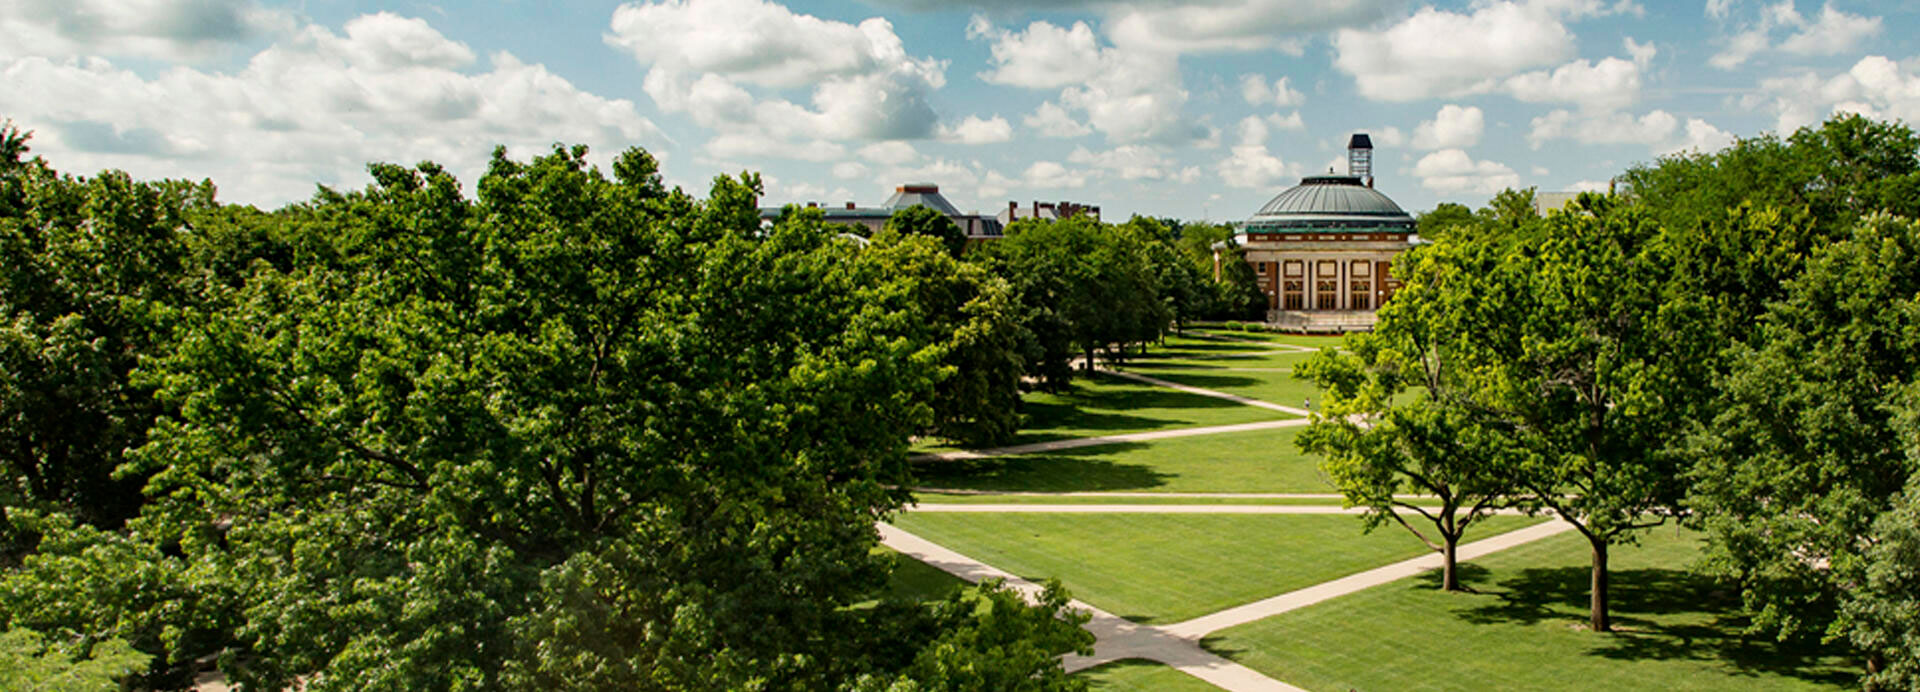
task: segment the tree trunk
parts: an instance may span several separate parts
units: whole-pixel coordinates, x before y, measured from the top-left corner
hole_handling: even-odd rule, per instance
[[[1591,600],[1590,629],[1596,632],[1611,632],[1608,610],[1609,606],[1608,595],[1608,545],[1602,539],[1591,539],[1592,549]]]
[[[1089,374],[1093,373],[1094,365],[1094,350],[1091,346],[1085,347],[1085,358],[1084,365],[1085,371]]]
[[[1456,592],[1462,590],[1458,579],[1457,566],[1457,547],[1458,535],[1443,534],[1443,591]]]

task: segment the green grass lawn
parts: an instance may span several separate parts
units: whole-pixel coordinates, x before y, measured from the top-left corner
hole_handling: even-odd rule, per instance
[[[1208,365],[1177,363],[1165,364],[1148,361],[1122,368],[1126,371],[1187,385],[1223,392],[1288,406],[1301,407],[1311,398],[1319,398],[1321,390],[1310,381],[1296,378],[1290,369],[1310,358],[1313,354],[1300,353],[1272,356],[1261,360],[1268,365],[1250,367],[1283,368],[1276,370],[1239,370],[1224,360]]]
[[[917,502],[929,504],[1090,504],[1259,505],[1322,505],[1339,507],[1341,502],[1340,498],[1262,498],[1169,496],[1144,493],[1121,497],[1101,496],[1058,495],[967,494],[924,492],[916,494]]]
[[[1035,392],[1025,395],[1021,409],[1026,424],[1009,445],[1073,438],[1089,437],[1182,428],[1222,425],[1291,418],[1287,414],[1106,375],[1097,375],[1091,379],[1075,379],[1069,390],[1058,394]],[[914,447],[915,452],[942,451],[954,448],[927,442]]]
[[[1205,642],[1206,647],[1287,683],[1314,690],[1441,690],[1445,689],[1772,690],[1855,688],[1858,665],[1839,656],[1742,639],[1737,593],[1686,571],[1698,554],[1699,539],[1664,527],[1646,535],[1640,547],[1615,547],[1611,554],[1613,615],[1619,634],[1594,634],[1586,631],[1590,556],[1586,542],[1571,532],[1476,560],[1463,574],[1477,594],[1449,594],[1438,590],[1434,575],[1403,580],[1218,633]]]
[[[1345,336],[1288,334],[1275,332],[1257,331],[1246,332],[1214,327],[1189,329],[1190,332],[1243,339],[1251,339],[1274,343],[1309,347],[1316,349],[1331,347],[1341,347]]]
[[[1081,600],[1136,621],[1160,624],[1181,621],[1427,553],[1425,546],[1402,530],[1385,528],[1363,535],[1359,517],[1330,515],[1057,514],[946,514],[909,512],[895,519],[895,525],[975,559],[1035,581],[1057,576]],[[1516,517],[1493,517],[1470,541],[1529,524],[1535,520]]]
[[[1159,662],[1139,659],[1127,659],[1098,666],[1075,674],[1089,682],[1090,689],[1115,692],[1217,692],[1218,688]]]
[[[1301,428],[1296,427],[1095,446],[1060,451],[975,460],[914,462],[915,484],[922,487],[972,490],[1057,492],[1088,491],[1321,493],[1335,492],[1318,471],[1318,458],[1301,453],[1293,443]],[[1264,411],[1253,407],[1235,405],[1243,409]]]

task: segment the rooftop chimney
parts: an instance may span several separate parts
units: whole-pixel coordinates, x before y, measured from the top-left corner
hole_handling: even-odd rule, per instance
[[[1349,161],[1349,175],[1363,178],[1368,188],[1373,187],[1373,178],[1371,168],[1373,146],[1368,135],[1364,133],[1356,133],[1351,136],[1348,147]]]
[[[855,202],[849,201],[845,203],[845,208],[848,210],[852,210],[856,209]]]

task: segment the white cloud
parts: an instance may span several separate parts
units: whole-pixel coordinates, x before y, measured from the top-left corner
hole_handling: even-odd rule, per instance
[[[665,136],[627,100],[609,99],[582,90],[539,65],[524,63],[505,51],[488,57],[484,71],[474,69],[471,50],[417,20],[381,13],[348,21],[344,35],[309,26],[253,56],[244,69],[231,75],[177,67],[147,78],[103,59],[61,60],[33,57],[0,62],[0,110],[36,133],[34,148],[64,170],[88,172],[112,166],[145,177],[215,178],[226,200],[271,205],[308,197],[315,183],[356,186],[365,181],[364,165],[370,161],[436,161],[473,183],[495,145],[508,145],[521,157],[544,153],[554,141],[588,144],[603,158],[635,144],[660,145]]]
[[[996,28],[983,17],[975,16],[970,22],[967,32],[969,38],[992,39],[990,63],[994,68],[979,74],[980,78],[986,82],[1028,88],[1055,88],[1088,81],[1101,70],[1101,51],[1092,29],[1084,22],[1076,22],[1072,27],[1063,28],[1044,21],[1034,21],[1024,31],[1014,32]]]
[[[940,133],[941,139],[971,145],[1005,142],[1012,139],[1012,128],[1007,120],[997,115],[989,119],[982,119],[977,116],[969,115],[959,124],[950,128],[943,126]]]
[[[13,0],[0,4],[0,59],[26,57],[126,56],[191,61],[214,57],[249,39],[291,31],[296,27],[287,11],[262,8],[256,0]]]
[[[1255,106],[1271,105],[1277,107],[1295,107],[1304,103],[1304,95],[1289,86],[1289,78],[1284,76],[1270,83],[1263,75],[1249,73],[1241,76],[1241,94],[1247,104]]]
[[[1833,55],[1857,49],[1862,41],[1881,32],[1882,22],[1880,18],[1848,14],[1836,9],[1830,1],[1823,6],[1819,20],[1784,40],[1779,48],[1786,52],[1799,55]]]
[[[1067,138],[1083,136],[1092,133],[1091,128],[1077,121],[1063,108],[1050,101],[1042,103],[1035,112],[1023,118],[1023,124],[1046,137]]]
[[[1055,189],[1078,188],[1085,186],[1087,176],[1084,172],[1074,171],[1056,162],[1042,160],[1031,164],[1023,174],[1023,181],[1028,187],[1040,189]]]
[[[1240,121],[1236,127],[1237,144],[1231,148],[1229,157],[1217,164],[1217,172],[1226,184],[1233,187],[1260,189],[1271,188],[1299,177],[1299,167],[1284,161],[1265,147],[1270,132],[1267,122],[1260,117],[1248,116]]]
[[[1266,123],[1274,129],[1285,130],[1304,130],[1306,126],[1300,112],[1296,110],[1283,117],[1277,114],[1268,114],[1264,119]]]
[[[1882,29],[1882,18],[1850,14],[1835,8],[1832,2],[1825,3],[1817,20],[1810,22],[1795,9],[1794,0],[1782,0],[1775,4],[1762,5],[1755,21],[1745,24],[1742,29],[1726,39],[1726,47],[1709,60],[1709,65],[1726,70],[1734,69],[1771,47],[1795,55],[1834,55],[1858,49],[1863,41],[1879,34]],[[1715,5],[1709,3],[1709,16],[1724,18],[1731,7],[1727,4]],[[1772,34],[1783,29],[1797,30],[1774,47],[1771,43]]]
[[[1518,100],[1535,103],[1564,102],[1576,103],[1591,109],[1615,109],[1629,106],[1638,101],[1641,85],[1639,64],[1610,56],[1596,64],[1583,59],[1570,62],[1551,71],[1535,71],[1507,78],[1502,89]]]
[[[1068,162],[1088,166],[1109,172],[1127,180],[1178,180],[1187,175],[1197,175],[1198,168],[1182,168],[1154,147],[1141,145],[1123,145],[1107,151],[1095,152],[1083,147],[1078,148],[1068,156]]]
[[[1903,65],[1883,56],[1866,56],[1844,72],[1823,78],[1810,70],[1793,76],[1761,80],[1762,94],[1744,98],[1741,103],[1746,108],[1770,107],[1776,112],[1778,131],[1785,133],[1816,122],[1837,112],[1846,111],[1882,118],[1896,118],[1911,122],[1920,122],[1920,64]]]
[[[831,170],[833,177],[844,180],[866,178],[870,172],[868,167],[858,162],[849,161],[835,164]]]
[[[781,142],[756,133],[722,133],[716,135],[707,142],[705,149],[709,155],[722,160],[790,159],[821,162],[843,158],[846,154],[845,147],[833,142],[822,140],[815,140],[795,142]]]
[[[1065,30],[1046,22],[1033,22],[1022,32],[1005,31],[976,16],[967,31],[970,38],[992,40],[990,65],[993,69],[984,74],[1003,83],[1035,89],[1063,87],[1057,102],[1062,109],[1080,112],[1088,125],[1104,134],[1111,143],[1191,143],[1206,136],[1206,127],[1192,122],[1181,113],[1189,95],[1181,86],[1177,54],[1115,46],[1101,47],[1083,22]],[[1075,129],[1065,124],[1069,117],[1055,118],[1056,132],[1071,132]]]
[[[1574,37],[1551,9],[1504,1],[1477,5],[1470,15],[1424,7],[1411,17],[1380,31],[1342,29],[1335,34],[1335,67],[1355,77],[1362,96],[1382,101],[1410,101],[1483,92],[1492,89],[1496,80],[1519,71],[1563,61],[1572,54]]]
[[[1448,104],[1439,109],[1433,120],[1423,121],[1415,128],[1413,139],[1415,147],[1423,149],[1465,149],[1478,145],[1485,128],[1483,112],[1477,107],[1463,107],[1453,104]]]
[[[762,0],[664,0],[625,4],[615,10],[605,42],[626,51],[648,70],[641,86],[663,111],[688,113],[699,125],[725,133],[745,133],[781,141],[922,138],[935,135],[938,121],[927,94],[944,86],[945,61],[910,56],[888,20],[873,17],[856,25],[797,14],[780,5]],[[776,97],[759,98],[741,85],[779,89],[811,86],[811,108]]]
[[[1710,17],[1716,19],[1725,19],[1729,12],[1732,0],[1707,0],[1705,8],[1705,14]]]
[[[1364,26],[1386,18],[1388,10],[1399,8],[1402,0],[1248,0],[1243,2],[1130,3],[1114,4],[1105,25],[1115,44],[1134,48],[1177,53],[1273,50],[1299,55],[1304,46],[1298,37],[1339,27]]]
[[[1733,136],[1701,119],[1689,118],[1684,123],[1677,117],[1663,110],[1656,109],[1638,117],[1622,112],[1590,113],[1578,115],[1565,110],[1557,110],[1533,119],[1528,139],[1533,148],[1537,149],[1550,140],[1563,139],[1594,145],[1636,144],[1645,146],[1656,155],[1695,150],[1705,152],[1715,151],[1732,143]]]
[[[1623,41],[1623,48],[1632,58],[1632,62],[1642,69],[1647,68],[1658,53],[1657,47],[1651,42],[1643,44],[1636,41],[1630,37],[1625,37]]]
[[[1414,175],[1419,178],[1423,187],[1444,194],[1470,193],[1491,194],[1506,189],[1520,187],[1520,177],[1511,168],[1493,161],[1475,161],[1460,149],[1445,149],[1425,155],[1414,165]]]
[[[1609,190],[1611,186],[1609,181],[1583,180],[1567,186],[1566,191],[1575,192],[1604,192]]]
[[[887,165],[897,166],[909,163],[919,158],[919,154],[910,143],[899,141],[887,141],[874,143],[861,148],[856,152],[860,159]]]

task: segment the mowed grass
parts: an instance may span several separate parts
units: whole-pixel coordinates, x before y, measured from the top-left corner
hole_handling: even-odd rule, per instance
[[[958,514],[908,512],[894,520],[897,526],[970,557],[1037,582],[1056,576],[1082,601],[1135,621],[1160,624],[1181,621],[1427,553],[1425,546],[1403,530],[1383,528],[1366,535],[1357,516],[1335,515],[1077,514],[1004,513]],[[1538,521],[1519,517],[1493,517],[1471,539],[1485,538]]]
[[[1312,335],[1259,331],[1243,331],[1214,327],[1189,329],[1195,333],[1238,339],[1247,339],[1279,344],[1308,347],[1316,349],[1342,347],[1344,343],[1344,336],[1336,335]]]
[[[1318,385],[1295,377],[1290,368],[1285,371],[1237,371],[1224,363],[1210,367],[1155,367],[1150,363],[1141,363],[1135,367],[1125,367],[1125,371],[1176,383],[1213,390],[1296,408],[1322,397]],[[1298,365],[1309,354],[1298,354],[1290,365]]]
[[[1472,563],[1463,573],[1475,594],[1449,594],[1438,590],[1434,574],[1403,580],[1218,633],[1204,646],[1286,683],[1317,690],[1481,690],[1485,689],[1728,690],[1825,690],[1857,687],[1857,662],[1819,650],[1780,648],[1763,638],[1751,641],[1740,636],[1739,598],[1732,590],[1686,571],[1699,554],[1699,538],[1664,527],[1646,535],[1640,547],[1615,547],[1610,554],[1615,635],[1586,632],[1590,553],[1585,541],[1571,532],[1495,554]]]
[[[914,463],[915,485],[928,488],[994,491],[1063,492],[1090,491],[1309,493],[1335,492],[1318,469],[1318,457],[1301,453],[1294,442],[1301,428],[1291,427],[1247,432],[1207,435],[1086,447],[1055,452],[955,461],[926,460]],[[1240,405],[1239,409],[1264,410]]]
[[[1075,675],[1088,681],[1090,689],[1111,692],[1217,692],[1218,688],[1159,662],[1139,659],[1127,659],[1102,665],[1079,672]]]
[[[1218,398],[1188,393],[1104,374],[1097,374],[1091,378],[1076,378],[1067,390],[1059,393],[1031,392],[1024,396],[1021,408],[1023,427],[1008,445],[1183,428],[1214,426],[1293,418],[1287,414],[1245,405]],[[955,448],[928,441],[913,447],[915,452],[943,451]]]
[[[1341,506],[1342,501],[1339,497],[1275,498],[1256,498],[1213,496],[1193,496],[1140,493],[1123,496],[1074,495],[1056,494],[970,494],[930,492],[918,492],[915,497],[917,502],[924,504],[1052,504],[1075,505],[1098,504],[1132,505],[1136,504],[1157,505],[1224,505]]]

